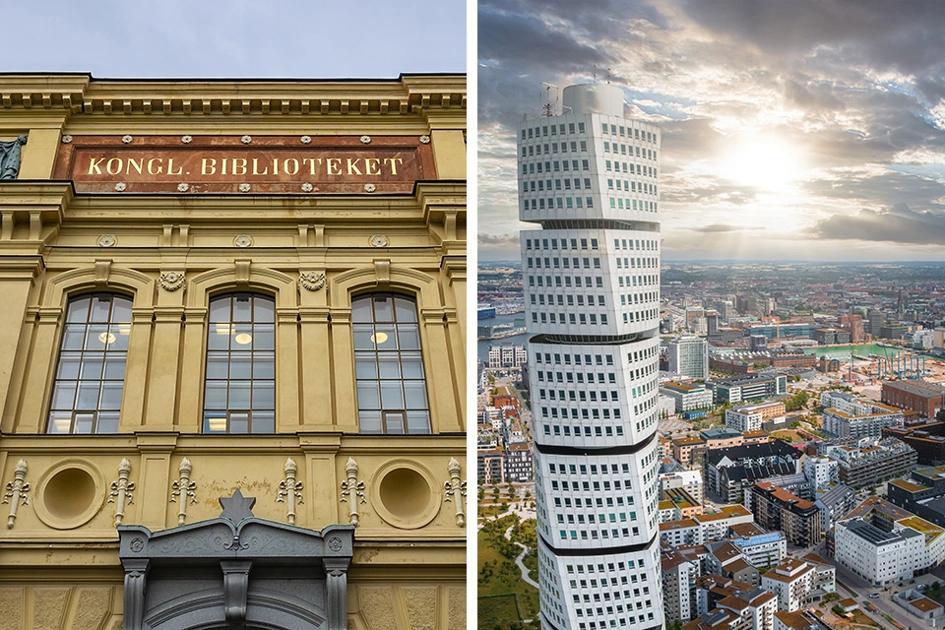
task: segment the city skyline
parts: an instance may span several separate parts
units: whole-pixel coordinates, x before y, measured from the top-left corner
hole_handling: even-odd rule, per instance
[[[789,8],[738,1],[712,4],[665,2],[604,3],[593,13],[567,3],[521,0],[511,3],[481,2],[479,31],[480,149],[480,260],[514,260],[518,255],[515,179],[515,129],[523,111],[537,115],[546,96],[554,103],[556,92],[541,89],[544,83],[562,86],[604,78],[623,88],[630,116],[659,124],[663,132],[662,192],[663,250],[667,261],[757,260],[774,261],[924,261],[942,259],[945,216],[945,81],[940,80],[943,42],[928,25],[945,7],[926,4],[925,11],[897,11],[891,5],[854,3],[793,3]]]

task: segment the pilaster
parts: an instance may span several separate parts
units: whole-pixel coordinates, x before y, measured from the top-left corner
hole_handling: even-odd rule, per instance
[[[301,423],[306,430],[336,430],[333,411],[332,394],[334,375],[327,367],[331,353],[330,342],[328,309],[324,307],[303,308],[300,308],[302,385],[301,394],[303,414]]]
[[[42,260],[37,256],[4,256],[0,249],[0,296],[3,296],[3,307],[0,311],[0,348],[10,349],[0,353],[0,412],[6,407],[13,372],[13,368],[27,306],[35,275],[42,269]]]
[[[442,309],[423,309],[420,315],[424,338],[424,361],[426,369],[427,389],[430,404],[432,427],[434,433],[445,432],[458,432],[463,431],[457,402],[460,396],[459,384],[452,378],[455,372],[453,368],[456,363],[447,334],[447,327]]]
[[[146,405],[144,425],[150,430],[172,430],[174,426],[174,410],[176,406],[179,372],[180,339],[182,330],[183,308],[178,306],[156,307],[154,313],[153,335],[148,374],[146,378],[149,384],[146,397]]]
[[[354,433],[358,431],[358,420],[355,393],[355,384],[353,358],[353,343],[351,317],[350,309],[332,309],[330,326],[331,348],[330,365],[332,366],[335,404],[334,415],[334,423],[337,430]]]
[[[127,358],[124,389],[120,420],[120,432],[139,430],[144,421],[145,401],[147,386],[148,367],[150,359],[153,328],[153,311],[149,308],[132,308],[132,321]]]
[[[276,388],[277,392],[276,407],[276,427],[278,432],[294,432],[299,430],[301,393],[299,387],[299,374],[300,370],[298,310],[294,308],[277,308],[276,357]]]
[[[44,433],[46,429],[46,418],[44,413],[53,376],[52,372],[56,366],[56,356],[62,312],[61,308],[50,307],[40,309],[37,313],[33,331],[29,365],[24,382],[22,399],[17,421],[16,431],[27,433]],[[6,395],[0,391],[0,396]]]

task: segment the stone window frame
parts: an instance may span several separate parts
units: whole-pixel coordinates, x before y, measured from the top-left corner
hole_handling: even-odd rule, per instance
[[[133,323],[134,296],[122,290],[100,288],[79,290],[66,295],[62,324],[57,346],[56,359],[52,367],[52,376],[48,398],[45,432],[52,435],[78,435],[115,434],[120,431],[121,411],[128,365],[128,341]],[[78,349],[65,348],[68,326],[85,325],[86,333],[94,326],[104,326],[105,330],[101,334],[109,338],[114,334],[117,339],[125,339],[124,348],[108,350],[109,341],[102,341],[103,348],[87,348],[84,341]],[[99,323],[92,320],[92,299],[107,295],[112,300],[118,298],[127,302],[128,321],[113,321],[114,301],[110,304],[107,319]],[[99,400],[94,408],[76,409],[79,382],[99,382]],[[72,409],[58,408],[55,401],[58,384],[63,381],[75,381],[78,390],[74,393]],[[101,409],[101,392],[105,383],[120,383],[118,404],[116,409]],[[84,379],[80,378],[85,367],[95,360],[86,361],[86,353],[99,353],[103,354],[101,371],[97,378]],[[75,378],[60,378],[64,354],[78,352],[79,363]],[[105,378],[107,359],[110,354],[118,358],[119,354],[123,355],[124,365],[121,370],[120,378]],[[73,306],[86,298],[90,299],[85,319],[70,322],[69,315]],[[71,413],[68,430],[60,431],[53,430],[55,422],[54,413]],[[99,431],[100,416],[102,412],[115,414],[113,431]],[[89,430],[80,432],[76,431],[78,415],[91,415]],[[118,334],[112,332],[113,327]]]
[[[273,434],[277,433],[276,410],[278,395],[276,372],[277,368],[278,329],[276,312],[277,306],[276,296],[264,291],[253,289],[224,290],[207,295],[207,331],[203,359],[203,380],[201,396],[200,434],[205,435],[230,435]],[[272,341],[271,348],[258,350],[251,348],[246,350],[229,348],[225,351],[210,349],[214,325],[222,322],[213,322],[213,303],[224,299],[230,299],[230,316],[226,324],[231,327],[241,323],[247,324],[255,330],[256,325],[271,326]],[[255,378],[255,361],[251,360],[251,371],[249,379],[233,379],[228,375],[226,379],[210,379],[210,364],[211,352],[227,352],[227,369],[232,370],[235,351],[239,355],[251,352],[250,357],[254,360],[256,352],[269,352],[272,356],[272,378]],[[227,392],[229,392],[229,384],[234,380],[250,382],[250,403],[247,409],[230,409],[228,400],[226,410],[218,409],[209,410],[207,406],[207,387],[210,381],[222,381],[227,382]],[[253,384],[258,381],[263,382],[268,381],[272,382],[272,409],[253,409]],[[233,318],[234,300],[240,297],[249,297],[253,300],[249,322],[235,322]],[[255,303],[256,298],[269,302],[272,316],[271,320],[264,322],[256,322]],[[253,429],[253,415],[255,411],[271,413],[271,427],[265,431],[258,431]],[[214,411],[225,411],[226,429],[218,431],[209,430],[209,421],[208,414]],[[246,431],[237,432],[231,431],[231,415],[234,411],[248,414]],[[239,335],[230,334],[234,338]]]
[[[385,289],[379,290],[359,291],[351,295],[352,315],[352,347],[354,352],[355,372],[355,393],[359,432],[363,434],[382,435],[432,435],[431,405],[426,372],[422,325],[417,296],[405,291]],[[403,349],[399,347],[385,350],[358,348],[357,335],[357,327],[368,323],[356,321],[354,312],[356,303],[371,299],[371,315],[370,324],[374,326],[376,333],[378,324],[392,327],[395,337],[399,337],[399,324],[416,326],[417,348]],[[412,307],[413,318],[402,322],[398,319],[396,301],[392,306],[393,318],[389,321],[378,322],[373,300],[377,297],[386,297],[408,301]],[[397,381],[401,383],[401,392],[404,402],[403,407],[386,409],[383,402],[382,383]],[[379,388],[377,409],[362,409],[358,382],[376,382]],[[407,409],[405,383],[414,383],[421,383],[426,407]],[[358,358],[362,354],[374,354],[376,369],[374,378],[361,378],[358,373]],[[420,378],[409,378],[404,377],[404,352],[419,354]],[[399,377],[386,379],[380,373],[383,356],[397,359]],[[363,411],[379,413],[378,423],[379,431],[365,431],[362,422]],[[409,412],[426,413],[426,428],[420,431],[410,431]],[[401,415],[402,432],[388,431],[388,416]]]

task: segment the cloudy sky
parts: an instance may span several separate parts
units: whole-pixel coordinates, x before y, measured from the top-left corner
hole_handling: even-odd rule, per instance
[[[518,258],[515,165],[515,130],[524,113],[538,114],[544,82],[562,86],[599,78],[622,86],[634,115],[659,123],[663,131],[661,190],[666,259],[945,260],[945,2],[866,0],[711,0],[479,0],[480,256],[486,261]]]
[[[465,0],[361,0],[346,2],[323,0],[164,0],[139,2],[126,0],[33,0],[3,3],[3,53],[0,57],[0,71],[85,71],[99,77],[324,77],[393,77],[406,72],[465,72]]]

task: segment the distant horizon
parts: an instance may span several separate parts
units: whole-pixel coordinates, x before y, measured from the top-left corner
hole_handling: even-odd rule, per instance
[[[677,259],[664,257],[660,262],[669,263],[692,263],[709,264],[713,263],[724,264],[749,264],[753,263],[793,265],[802,264],[828,264],[852,266],[857,265],[883,265],[890,264],[913,265],[945,265],[945,260],[870,260],[866,259],[860,260],[833,260],[829,259],[815,260],[759,259]],[[479,265],[486,263],[495,264],[514,264],[521,265],[521,260],[517,258],[501,259],[484,259],[480,256]]]

